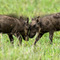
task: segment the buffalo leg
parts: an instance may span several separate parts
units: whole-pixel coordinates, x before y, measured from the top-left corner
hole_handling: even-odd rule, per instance
[[[18,38],[20,44],[22,44],[22,39],[20,33],[17,33],[16,37]]]
[[[49,33],[49,38],[51,42],[49,43],[52,43],[53,35],[54,32],[52,31],[50,32]]]
[[[8,34],[11,44],[12,42],[12,45],[14,40],[12,34]]]
[[[34,45],[36,45],[37,41],[42,37],[43,33],[39,33],[37,37],[36,38],[35,43],[34,41]]]
[[[20,44],[22,44],[22,39],[20,35],[18,37]]]

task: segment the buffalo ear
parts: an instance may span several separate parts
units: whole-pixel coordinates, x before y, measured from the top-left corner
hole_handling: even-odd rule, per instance
[[[38,23],[39,21],[37,18],[36,22]]]
[[[40,18],[40,16],[39,16],[36,18]]]
[[[36,20],[37,24],[40,20],[40,16],[38,16]]]
[[[29,24],[29,18],[27,17],[25,21],[25,23]]]
[[[20,15],[20,19],[23,20],[23,17],[21,16]]]
[[[27,16],[27,25],[29,22],[29,18]]]

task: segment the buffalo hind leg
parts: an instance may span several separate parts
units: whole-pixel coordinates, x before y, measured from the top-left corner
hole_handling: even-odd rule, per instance
[[[36,38],[35,43],[34,41],[34,45],[36,45],[37,41],[42,37],[44,33],[39,33],[37,37]]]
[[[22,45],[22,39],[20,35],[18,36],[19,44]]]
[[[9,38],[11,43],[13,44],[14,40],[12,34],[8,34]]]
[[[23,44],[22,43],[22,38],[19,32],[18,34],[17,32],[16,37],[17,37],[19,41],[19,45]]]
[[[51,31],[50,30],[49,35],[50,43],[54,42],[52,41],[53,37],[53,33],[55,32]]]

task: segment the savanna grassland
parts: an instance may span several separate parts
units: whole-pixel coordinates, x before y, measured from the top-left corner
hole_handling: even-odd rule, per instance
[[[50,40],[49,39],[49,33],[44,34],[42,38],[37,42],[36,46],[33,46],[33,44],[35,40],[36,35],[34,38],[28,40],[30,41],[27,42],[23,40],[22,45],[23,46],[18,46],[18,42],[19,42],[15,36],[13,36],[14,38],[14,45],[13,47],[9,40],[8,36],[5,34],[0,34],[0,60],[60,60],[60,32],[55,32],[54,35],[53,40],[53,44],[49,44]],[[22,15],[27,16],[30,18],[35,16],[48,14],[60,12],[60,0],[0,0],[0,14],[9,14],[13,13],[18,15],[18,16]],[[30,20],[31,22],[31,19]]]

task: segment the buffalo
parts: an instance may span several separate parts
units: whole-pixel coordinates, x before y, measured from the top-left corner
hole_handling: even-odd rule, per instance
[[[54,42],[52,41],[54,32],[57,31],[59,31],[60,29],[60,13],[53,13],[55,14],[51,14],[44,16],[41,17],[39,16],[31,19],[33,20],[31,21],[29,29],[30,29],[29,37],[32,38],[36,35],[37,32],[37,36],[36,39],[34,43],[35,46],[37,42],[45,33],[49,32],[49,35],[50,43]]]
[[[10,13],[10,15],[0,15],[0,33],[3,33],[8,34],[9,38],[12,44],[13,42],[14,38],[13,40],[13,35],[17,37],[19,39],[20,45],[22,42],[22,36],[24,40],[28,41],[29,39],[28,35],[29,25],[29,18],[28,17],[20,16],[20,18],[18,18],[13,15],[13,17]]]

